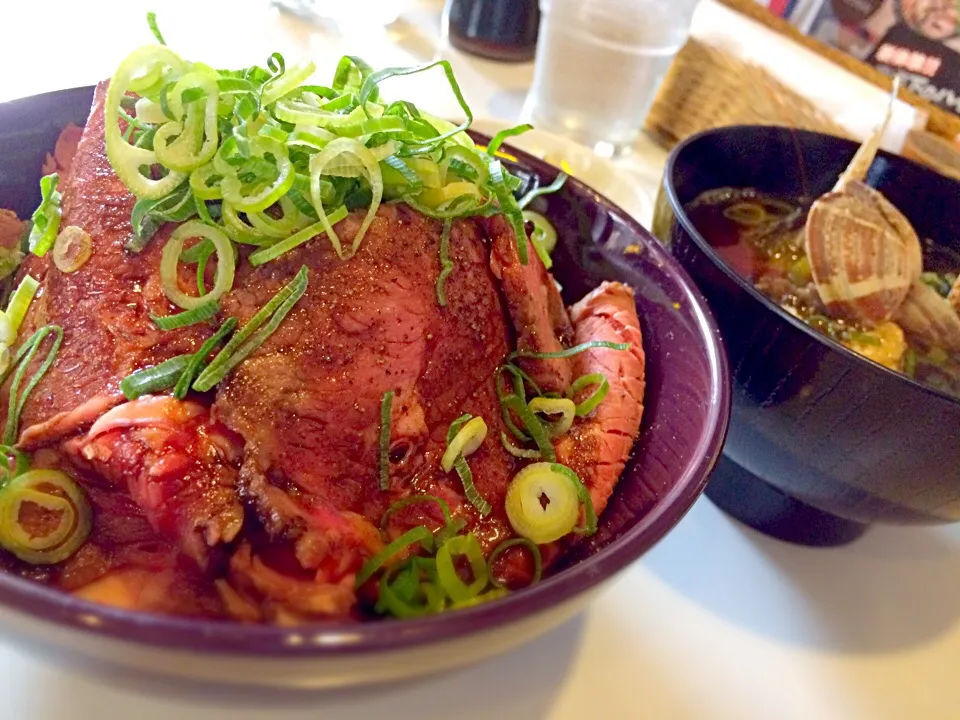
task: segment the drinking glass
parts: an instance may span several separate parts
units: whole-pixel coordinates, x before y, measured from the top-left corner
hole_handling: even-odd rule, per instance
[[[619,155],[635,141],[669,65],[686,39],[697,0],[540,0],[541,20],[533,85],[526,114],[537,127],[567,136],[605,155]]]

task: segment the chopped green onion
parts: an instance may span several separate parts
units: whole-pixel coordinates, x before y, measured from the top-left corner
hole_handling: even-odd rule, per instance
[[[355,587],[359,588],[364,584],[379,570],[399,553],[411,546],[419,543],[425,551],[430,552],[434,546],[434,538],[428,529],[421,526],[411,529],[385,547],[366,561],[357,575],[355,581]]]
[[[552,464],[540,462],[525,467],[514,477],[509,485],[505,501],[506,514],[512,527],[517,534],[539,545],[552,543],[571,533],[577,524],[579,512],[579,501],[576,489],[565,476],[553,471]]]
[[[595,534],[597,530],[597,518],[591,497],[589,492],[576,473],[569,467],[556,463],[551,463],[551,470],[564,476],[574,485],[580,502],[584,505],[584,524],[573,529],[576,534],[589,536]]]
[[[366,147],[353,138],[339,138],[329,143],[319,154],[312,157],[310,161],[310,185],[313,204],[326,233],[338,254],[342,258],[351,256],[355,253],[373,220],[382,198],[383,188],[382,174],[376,159]],[[371,199],[367,213],[354,237],[350,252],[344,253],[337,235],[333,228],[333,224],[324,209],[320,192],[320,181],[323,175],[337,177],[360,177],[366,179],[370,187]]]
[[[172,233],[163,249],[160,268],[161,283],[165,294],[174,303],[187,310],[191,310],[215,301],[232,288],[235,271],[235,260],[233,247],[229,239],[220,229],[195,220],[183,224]],[[212,241],[217,253],[217,268],[214,288],[208,294],[199,297],[188,295],[179,289],[178,265],[185,240],[196,237]]]
[[[495,134],[488,145],[486,151],[489,156],[495,156],[501,145],[507,138],[517,136],[533,129],[533,125],[527,123],[502,130]]]
[[[572,383],[567,392],[567,398],[574,399],[583,389],[593,386],[598,386],[586,399],[576,405],[576,417],[582,417],[588,415],[604,400],[610,389],[610,385],[606,376],[600,372],[581,376]]]
[[[348,213],[345,206],[341,206],[328,215],[325,222],[317,222],[295,233],[289,237],[275,244],[256,251],[250,255],[248,259],[251,265],[258,266],[276,259],[295,248],[325,233],[327,224],[331,226],[346,218]]]
[[[502,554],[514,547],[525,547],[531,554],[534,564],[534,573],[528,585],[536,584],[542,578],[542,557],[538,546],[528,539],[523,537],[510,539],[500,543],[490,554],[487,561],[488,574],[491,585],[497,588],[505,588],[504,584],[499,580],[494,570],[495,564]]]
[[[43,177],[40,181],[41,195],[41,203],[32,215],[32,226],[28,241],[29,251],[35,255],[42,257],[53,247],[59,230],[61,219],[61,195],[57,188],[59,181],[59,176],[54,173]]]
[[[487,516],[492,510],[492,506],[479,492],[475,486],[471,469],[462,454],[457,454],[452,466],[456,471],[461,480],[465,496],[469,502],[473,505],[481,516]],[[473,419],[470,414],[465,414],[452,422],[447,432],[447,443],[448,449],[463,427]]]
[[[48,565],[61,562],[73,555],[88,538],[92,525],[92,510],[83,492],[74,480],[61,471],[49,469],[38,469],[25,472],[9,480],[0,494],[0,545],[23,561],[36,565]],[[24,505],[36,506],[46,516],[56,515],[57,525],[50,529],[45,522],[41,534],[37,534],[38,527],[24,527],[22,513]]]
[[[4,445],[0,445],[0,492],[10,480],[22,474],[30,469],[30,460],[28,455],[13,446]],[[11,458],[13,458],[13,467],[11,467]]]
[[[627,351],[630,347],[630,343],[617,343],[606,341],[589,341],[568,349],[560,351],[543,353],[524,350],[518,350],[513,352],[508,355],[508,360],[520,358],[529,358],[546,360],[553,359],[562,359],[569,358],[588,350],[596,348],[602,348],[620,351]]]
[[[547,270],[551,269],[553,263],[551,255],[557,244],[557,233],[552,224],[543,216],[532,211],[523,211],[524,221],[533,223],[534,228],[530,238],[536,252]]]
[[[532,399],[528,404],[530,411],[536,415],[561,416],[557,421],[543,421],[545,429],[551,438],[563,435],[571,429],[576,412],[576,405],[572,400],[564,398],[537,397]]]
[[[52,256],[54,266],[63,273],[72,273],[80,269],[89,259],[92,253],[92,241],[88,233],[80,227],[71,225],[60,231],[54,244]]]
[[[379,583],[380,599],[376,608],[381,612],[386,611],[398,618],[408,618],[438,613],[444,609],[445,599],[443,592],[432,582],[420,581],[421,565],[413,562],[423,558],[413,558],[407,566],[387,571],[382,575]],[[419,599],[420,603],[415,602]]]
[[[474,452],[480,447],[486,436],[488,429],[483,417],[473,417],[460,426],[456,434],[452,439],[448,439],[448,444],[445,452],[441,460],[441,466],[445,473],[452,470],[455,460],[459,457],[465,458]]]
[[[166,360],[157,365],[134,372],[123,379],[120,384],[120,388],[127,400],[134,400],[144,395],[156,393],[174,387],[178,379],[190,362],[193,354],[184,354]]]
[[[379,443],[379,486],[381,490],[388,490],[390,485],[389,476],[389,451],[392,416],[392,405],[395,392],[391,390],[384,393],[381,401]]]
[[[306,291],[308,283],[308,267],[303,266],[292,281],[283,288],[237,332],[194,382],[193,389],[199,392],[208,391],[251,354],[277,329],[291,309]]]
[[[447,298],[445,288],[445,284],[447,279],[452,272],[454,267],[449,255],[449,251],[450,237],[452,224],[451,220],[447,219],[443,223],[439,250],[439,254],[441,269],[436,282],[436,291],[438,300],[438,304],[442,307],[446,307],[447,303]]]
[[[451,538],[438,548],[436,556],[436,564],[439,583],[448,597],[454,602],[463,602],[477,597],[487,585],[489,580],[486,561],[481,547],[475,535],[471,534]],[[472,574],[472,581],[468,584],[461,579],[455,563],[454,557],[465,557]]]
[[[501,210],[514,232],[520,262],[525,265],[528,261],[528,240],[521,211],[517,205],[517,202],[506,183],[503,170],[500,161],[494,158],[489,161],[490,184],[499,204]]]
[[[230,316],[211,337],[206,340],[197,352],[193,354],[178,379],[174,389],[174,397],[181,400],[187,396],[190,388],[210,354],[225,338],[233,332],[238,323],[237,318]]]
[[[526,449],[517,447],[512,443],[506,433],[501,430],[501,443],[506,451],[514,457],[521,459],[539,459],[543,456],[539,450]]]
[[[518,201],[518,206],[522,211],[536,198],[541,196],[558,192],[564,185],[568,179],[568,175],[562,172],[558,174],[553,182],[546,186],[542,186],[528,192]]]
[[[415,504],[430,503],[436,503],[440,508],[446,526],[451,525],[451,514],[449,506],[443,499],[432,495],[414,495],[394,502],[390,505],[381,518],[379,526],[382,531],[386,528],[388,519],[395,513],[402,509]]]
[[[220,307],[216,300],[212,300],[190,310],[173,315],[163,316],[159,316],[151,315],[151,318],[158,327],[163,330],[172,330],[200,323],[212,318],[219,312]]]
[[[358,101],[360,105],[365,107],[367,100],[374,100],[379,84],[385,80],[394,77],[406,76],[426,71],[437,66],[441,67],[448,81],[458,103],[466,118],[464,122],[433,138],[410,142],[411,145],[423,144],[432,147],[438,146],[441,142],[449,138],[453,138],[469,127],[473,120],[473,114],[462,93],[450,63],[446,60],[438,60],[430,63],[414,67],[397,67],[384,69],[368,75],[364,80],[358,96]]]
[[[543,458],[547,461],[552,462],[556,460],[556,453],[547,431],[543,424],[518,395],[508,395],[501,400],[501,404],[505,411],[515,413],[519,418],[523,427],[537,445]]]
[[[147,22],[151,32],[159,44],[166,45],[166,43],[159,29],[156,18],[156,14],[153,12],[147,12]]]
[[[25,317],[31,303],[39,287],[39,282],[30,275],[25,275],[12,295],[7,307],[6,314],[14,332],[17,333]]]
[[[11,366],[17,368],[12,379],[9,392],[8,411],[3,438],[3,445],[14,445],[19,435],[19,419],[28,397],[52,365],[63,339],[63,329],[55,325],[48,325],[37,330],[19,349]],[[56,335],[47,356],[18,396],[20,385],[28,368],[46,337],[51,334]]]

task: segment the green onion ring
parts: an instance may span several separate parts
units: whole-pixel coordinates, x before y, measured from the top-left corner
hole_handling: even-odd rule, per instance
[[[411,529],[393,541],[366,561],[357,575],[355,581],[355,587],[359,588],[364,584],[389,561],[400,552],[413,545],[419,543],[426,552],[430,552],[434,545],[434,538],[432,534],[427,528],[421,526]]]
[[[594,373],[582,376],[574,381],[569,388],[566,394],[568,398],[574,399],[576,395],[586,388],[596,385],[598,387],[585,399],[576,405],[576,417],[582,417],[588,415],[604,400],[610,389],[609,381],[603,373]]]
[[[547,431],[543,424],[522,400],[516,395],[509,395],[504,398],[501,403],[506,410],[514,412],[520,419],[523,426],[537,445],[545,461],[552,462],[556,461],[556,453]]]
[[[476,535],[470,534],[451,538],[439,547],[436,556],[437,572],[440,585],[448,597],[454,602],[465,602],[478,596],[487,585],[489,580],[486,560]],[[466,557],[473,575],[473,580],[468,584],[463,582],[458,573],[454,561],[454,556],[462,556]]]
[[[234,250],[229,238],[220,230],[204,223],[194,220],[185,223],[177,228],[169,237],[162,253],[160,271],[161,282],[165,295],[175,304],[187,310],[191,310],[207,303],[218,299],[232,288],[235,270]],[[185,240],[196,237],[206,239],[212,242],[217,252],[217,268],[214,288],[206,295],[198,297],[185,294],[179,288],[177,267]]]
[[[388,570],[380,579],[379,587],[381,599],[377,606],[384,608],[397,618],[408,618],[441,612],[444,608],[444,594],[437,586],[429,582],[414,582],[413,593],[420,592],[424,600],[422,605],[416,606],[412,604],[413,597],[408,601],[400,597],[390,579],[392,572]],[[410,565],[416,571],[416,565]]]
[[[346,218],[348,213],[345,206],[341,206],[328,215],[325,222],[317,222],[272,245],[260,249],[251,254],[248,259],[251,265],[258,266],[276,259],[297,247],[309,241],[326,233],[326,226],[335,224]]]
[[[533,557],[534,565],[534,573],[528,586],[536,584],[542,577],[542,557],[538,546],[528,539],[520,537],[507,540],[500,543],[490,554],[487,561],[488,574],[491,585],[497,588],[506,589],[505,585],[500,582],[494,571],[494,565],[501,555],[512,547],[522,546],[528,549]]]
[[[501,443],[506,451],[515,458],[522,459],[541,459],[542,453],[538,450],[525,449],[516,447],[510,440],[506,433],[501,430]]]

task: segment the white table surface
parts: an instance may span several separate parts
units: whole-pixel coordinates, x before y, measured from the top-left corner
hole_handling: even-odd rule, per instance
[[[556,631],[509,654],[445,676],[380,689],[322,694],[213,689],[153,680],[96,676],[43,662],[0,639],[0,717],[4,720],[99,720],[116,718],[198,720],[295,720],[311,718],[419,720],[639,718],[810,719],[960,718],[960,528],[876,528],[847,548],[824,550],[796,547],[766,538],[732,521],[704,498],[666,539],[625,573],[582,615]],[[425,61],[439,52],[452,59],[476,114],[515,121],[532,77],[532,65],[499,65],[440,48],[438,1],[416,0],[392,31],[350,38],[294,20],[255,0],[171,2],[44,2],[28,0],[3,9],[0,100],[91,82],[108,75],[130,47],[150,39],[141,17],[147,8],[157,11],[168,42],[186,57],[243,67],[279,49],[289,57],[308,54],[327,68],[345,49],[365,56],[374,66]],[[441,114],[455,115],[456,105],[437,91],[440,85],[424,77],[402,92]],[[662,155],[641,142],[632,172],[645,187],[658,176]]]

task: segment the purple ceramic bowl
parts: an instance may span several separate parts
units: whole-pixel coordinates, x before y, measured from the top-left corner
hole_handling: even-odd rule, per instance
[[[636,221],[591,189],[572,179],[560,193],[538,201],[538,208],[556,224],[559,235],[555,273],[571,302],[605,279],[621,280],[635,287],[648,365],[643,429],[632,459],[600,523],[599,533],[557,572],[536,586],[483,606],[417,620],[320,624],[283,628],[132,613],[82,601],[48,587],[0,573],[0,622],[6,633],[55,650],[58,655],[93,658],[153,672],[235,683],[327,687],[400,678],[470,662],[517,645],[561,623],[581,608],[598,588],[649,549],[677,523],[701,493],[723,444],[731,401],[726,363],[715,324],[701,297],[683,270]],[[37,186],[42,159],[66,122],[84,123],[93,89],[83,87],[0,104],[0,205],[27,216],[39,200]],[[558,171],[521,151],[511,150],[531,183],[552,181]]]

